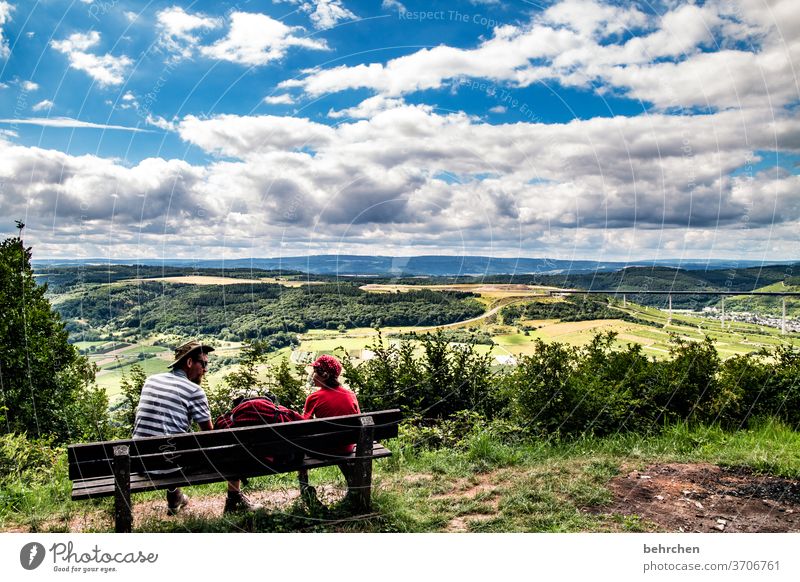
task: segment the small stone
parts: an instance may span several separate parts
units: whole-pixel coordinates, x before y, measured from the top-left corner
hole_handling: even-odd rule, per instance
[[[639,478],[642,479],[650,479],[653,477],[646,475],[640,475]]]
[[[795,511],[791,509],[787,509],[786,512],[788,514],[793,514],[794,512]]]
[[[718,524],[720,524],[724,526],[728,523],[727,522],[725,519],[717,519],[716,522]]]
[[[725,525],[723,524],[718,524],[714,526],[714,529],[716,529],[720,531],[724,531],[725,527]]]
[[[693,502],[698,509],[703,509],[703,505],[698,501]]]
[[[663,501],[664,499],[665,498],[661,495],[659,495],[655,496],[656,499],[660,501]]]
[[[683,533],[685,531],[683,527],[679,527],[679,532]]]

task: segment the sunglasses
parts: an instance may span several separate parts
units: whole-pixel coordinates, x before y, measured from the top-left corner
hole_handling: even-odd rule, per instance
[[[205,371],[208,367],[208,361],[198,360],[198,362]]]

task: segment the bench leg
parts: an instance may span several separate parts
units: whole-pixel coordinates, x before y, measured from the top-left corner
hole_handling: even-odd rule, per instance
[[[113,463],[115,487],[115,507],[114,511],[115,527],[115,532],[120,533],[130,533],[132,530],[132,518],[130,484],[130,458],[128,446],[116,446],[114,449],[114,459]]]
[[[371,507],[372,454],[374,435],[374,422],[372,417],[361,417],[362,424],[356,449],[356,457],[353,467],[351,489],[356,509],[365,512],[370,511]]]

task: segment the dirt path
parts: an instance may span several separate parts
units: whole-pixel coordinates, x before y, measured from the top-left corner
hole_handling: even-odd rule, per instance
[[[710,464],[665,464],[648,466],[644,471],[633,470],[612,480],[609,486],[614,495],[612,507],[597,508],[597,513],[613,513],[638,516],[657,525],[660,530],[674,532],[800,532],[800,482],[777,477],[755,475],[743,470],[724,469]]]

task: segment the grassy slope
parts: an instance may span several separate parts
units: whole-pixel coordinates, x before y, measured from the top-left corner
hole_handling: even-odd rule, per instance
[[[297,502],[273,511],[259,511],[254,514],[204,518],[186,516],[173,519],[163,516],[137,523],[137,531],[195,531],[218,532],[243,531],[363,531],[436,532],[457,530],[503,532],[532,531],[563,532],[652,531],[656,528],[633,517],[585,512],[585,508],[610,503],[607,482],[621,472],[662,462],[709,462],[797,479],[800,475],[800,434],[774,423],[766,423],[752,430],[727,433],[715,427],[690,429],[680,424],[657,436],[621,435],[604,439],[588,438],[567,444],[541,442],[511,446],[499,444],[485,433],[471,437],[457,450],[418,451],[399,439],[388,443],[395,456],[375,464],[375,517],[352,521],[346,507],[339,506],[311,511]],[[70,523],[94,524],[78,527],[111,532],[111,500],[70,502],[64,455],[51,476],[34,486],[22,483],[0,489],[0,528],[6,531],[67,531]],[[248,487],[252,491],[283,491],[296,489],[294,474],[253,479]],[[344,485],[336,467],[311,471],[312,484]],[[208,496],[219,500],[224,494],[224,483],[190,488],[193,499]],[[134,502],[163,499],[163,491],[134,495]]]

